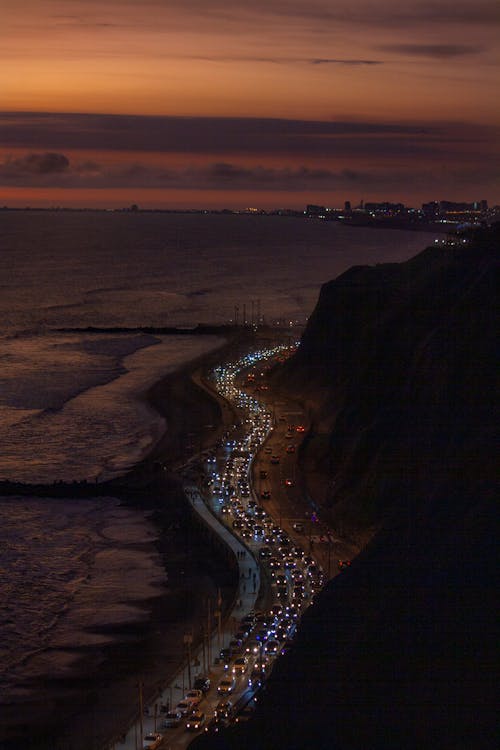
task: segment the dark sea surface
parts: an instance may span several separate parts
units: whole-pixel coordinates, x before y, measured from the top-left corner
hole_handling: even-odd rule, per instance
[[[353,265],[403,261],[433,242],[435,235],[413,232],[344,227],[338,224],[294,218],[249,216],[39,212],[0,212],[0,478],[30,482],[80,479],[99,480],[118,475],[148,452],[168,425],[141,397],[150,385],[175,368],[222,343],[218,337],[57,333],[60,327],[222,324],[243,317],[287,326],[304,323],[314,307],[321,285]],[[29,700],[47,676],[67,676],[80,667],[80,649],[115,637],[102,634],[101,626],[140,620],[148,615],[139,604],[166,586],[166,574],[154,549],[155,529],[143,512],[122,508],[116,499],[56,500],[20,497],[0,500],[0,706]]]

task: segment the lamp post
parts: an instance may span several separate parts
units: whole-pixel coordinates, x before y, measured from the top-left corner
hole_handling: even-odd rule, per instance
[[[191,687],[191,646],[193,638],[192,633],[186,633],[184,636],[184,643],[186,647],[188,660],[188,689],[192,688]]]

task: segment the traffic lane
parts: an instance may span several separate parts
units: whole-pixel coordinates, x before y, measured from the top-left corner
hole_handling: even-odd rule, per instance
[[[225,671],[221,665],[219,669],[213,668],[211,686],[198,705],[200,710],[205,716],[204,720],[199,729],[188,729],[186,725],[190,719],[189,715],[181,718],[179,726],[175,727],[164,727],[165,716],[159,714],[156,721],[144,717],[144,736],[148,732],[160,732],[163,736],[163,740],[159,746],[159,750],[167,748],[178,750],[188,747],[194,736],[204,731],[206,726],[214,716],[217,706],[223,701],[230,701],[233,707],[232,715],[236,715],[240,701],[250,700],[253,696],[254,690],[249,695],[248,676],[257,659],[253,658],[249,660],[248,669],[243,674],[232,674],[232,666]],[[234,687],[231,692],[222,694],[217,691],[221,681],[229,677],[234,679]]]

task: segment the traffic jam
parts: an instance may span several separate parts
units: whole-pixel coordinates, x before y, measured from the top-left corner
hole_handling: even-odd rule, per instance
[[[275,429],[273,415],[269,408],[238,384],[242,376],[245,383],[254,385],[253,367],[281,355],[284,347],[276,347],[246,355],[235,363],[216,369],[213,374],[216,390],[235,407],[241,423],[234,428],[235,437],[227,435],[221,449],[207,459],[207,481],[211,506],[220,519],[245,546],[258,562],[264,575],[270,583],[265,610],[250,611],[238,622],[229,645],[219,653],[226,673],[216,688],[222,699],[223,711],[219,705],[206,729],[215,731],[238,717],[233,699],[229,712],[227,696],[242,696],[248,703],[256,695],[271,672],[275,660],[290,648],[303,611],[312,603],[314,595],[324,584],[323,570],[299,543],[305,529],[300,522],[293,525],[293,536],[281,527],[262,504],[272,495],[267,483],[257,497],[251,482],[251,465],[258,451],[270,467],[259,471],[259,479],[268,479],[281,458],[266,447]],[[289,426],[287,434],[293,429],[298,435],[305,430],[302,425]]]
[[[204,480],[200,494],[211,511],[241,543],[246,559],[257,561],[261,575],[269,583],[259,594],[254,574],[240,581],[240,592],[254,590],[262,609],[246,611],[237,607],[230,619],[233,627],[209,675],[199,674],[182,699],[155,719],[155,731],[145,735],[143,747],[152,750],[163,747],[164,730],[184,728],[185,732],[169,734],[169,747],[186,747],[187,735],[203,731],[216,733],[233,722],[242,722],[251,715],[259,694],[277,659],[290,649],[303,612],[313,602],[314,594],[325,584],[322,568],[300,543],[300,539],[305,539],[303,523],[297,522],[290,526],[290,533],[280,526],[263,505],[270,497],[274,471],[279,470],[280,456],[269,444],[275,432],[274,416],[268,407],[239,385],[241,381],[255,390],[255,374],[253,368],[282,356],[287,347],[277,347],[248,354],[232,364],[216,368],[212,373],[212,385],[236,410],[238,421],[214,450],[203,457]],[[252,483],[252,464],[257,454],[268,467],[258,472],[260,492]],[[302,425],[288,425],[287,440],[292,431],[299,437],[304,430]],[[239,618],[234,617],[235,611],[242,612]],[[278,473],[274,479],[280,482]]]

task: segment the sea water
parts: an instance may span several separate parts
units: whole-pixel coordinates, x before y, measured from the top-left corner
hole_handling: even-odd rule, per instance
[[[404,261],[432,242],[433,237],[421,233],[344,227],[334,223],[286,217],[110,213],[16,212],[1,211],[0,222],[0,479],[34,482],[81,479],[100,481],[120,474],[146,453],[169,425],[140,397],[154,381],[187,361],[222,344],[218,337],[66,332],[58,329],[95,327],[192,326],[198,323],[266,322],[288,327],[304,323],[314,307],[321,285],[353,265]],[[148,617],[141,603],[168,583],[155,550],[155,528],[143,512],[122,508],[114,498],[59,500],[19,497],[0,499],[0,693],[3,704],[23,702],[48,677],[70,675],[79,664],[80,647],[101,646],[106,639],[101,626]]]

